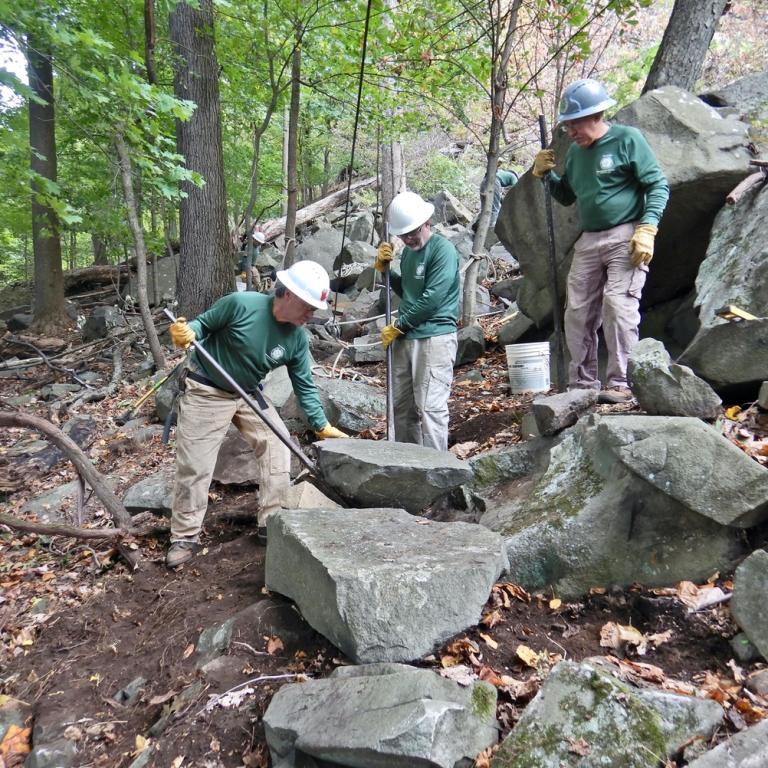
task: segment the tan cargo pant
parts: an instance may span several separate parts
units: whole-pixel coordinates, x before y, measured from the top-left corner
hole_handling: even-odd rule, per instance
[[[453,367],[457,352],[457,333],[448,334],[422,339],[397,339],[393,344],[393,402],[395,414],[395,439],[399,442],[414,443],[446,452],[448,447],[448,427],[449,419],[448,402],[453,376]]]
[[[208,492],[219,450],[229,427],[232,422],[257,454],[260,481],[259,488],[258,526],[264,526],[268,517],[278,509],[282,498],[290,483],[290,451],[239,396],[200,383],[187,378],[185,391],[180,398],[176,439],[176,471],[171,522],[171,541],[196,540],[201,530],[208,503]],[[288,435],[287,431],[275,408],[268,402],[267,416]]]
[[[606,372],[607,388],[627,387],[626,373],[628,354],[639,338],[638,328],[640,321],[639,302],[648,271],[648,266],[634,267],[630,261],[629,242],[634,232],[634,223],[627,223],[602,232],[584,232],[574,245],[574,255],[567,281],[567,301],[564,324],[566,343],[570,357],[568,387],[600,389],[598,377],[598,331],[602,324],[608,355]]]

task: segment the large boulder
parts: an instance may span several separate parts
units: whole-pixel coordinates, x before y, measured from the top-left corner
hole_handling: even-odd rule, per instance
[[[319,229],[314,233],[307,236],[296,246],[295,261],[310,260],[318,263],[325,268],[330,277],[334,275],[334,264],[341,251],[342,237],[342,232],[327,226]]]
[[[365,666],[339,667],[326,679],[283,686],[272,699],[264,717],[265,733],[274,766],[282,768],[300,768],[308,765],[307,757],[316,759],[329,766],[386,766],[390,768],[458,768],[471,765],[478,752],[496,743],[498,725],[495,719],[496,689],[480,680],[463,687],[430,671],[397,664],[374,664]]]
[[[640,341],[630,352],[627,371],[633,394],[643,410],[652,415],[690,416],[705,419],[714,419],[721,413],[721,399],[707,383],[696,376],[690,368],[672,362],[662,342],[651,338],[647,338]]]
[[[768,371],[768,263],[768,242],[765,236],[765,222],[768,217],[768,189],[764,187],[747,193],[738,204],[723,208],[715,220],[706,259],[701,266],[696,281],[697,296],[695,304],[699,311],[700,330],[680,358],[680,362],[690,367],[717,388],[735,385],[749,386],[756,391]],[[717,316],[718,310],[731,303],[761,319],[752,321],[729,322]]]
[[[436,645],[477,622],[493,584],[505,567],[502,538],[480,526],[464,523],[438,523],[409,515],[403,509],[316,509],[309,511],[280,511],[269,518],[266,569],[266,588],[294,599],[305,619],[357,663],[413,660],[433,650]]]
[[[736,621],[760,652],[764,658],[768,660],[768,609],[765,598],[768,587],[768,552],[758,549],[742,562],[737,569],[734,576],[734,585],[731,610]]]
[[[579,422],[554,441],[534,441],[526,453],[517,448],[506,466],[499,457],[475,462],[475,490],[485,501],[480,522],[505,536],[512,580],[534,591],[552,586],[559,595],[580,596],[594,586],[628,585],[636,581],[657,586],[685,579],[695,580],[732,566],[744,552],[738,528],[761,521],[767,513],[768,473],[708,425],[698,419],[639,416],[593,416]]]
[[[316,377],[315,380],[323,409],[329,421],[343,431],[349,433],[358,433],[374,428],[380,420],[385,418],[386,410],[386,396],[382,389],[360,382]],[[281,409],[281,415],[291,429],[299,430],[308,428],[308,422],[295,394],[291,394]]]
[[[723,709],[717,702],[662,692],[653,692],[634,688],[587,663],[561,662],[552,671],[533,701],[527,706],[514,728],[502,743],[491,763],[491,768],[530,768],[534,766],[566,768],[581,768],[585,766],[620,766],[624,768],[645,768],[659,764],[694,738],[708,739],[723,719]]]
[[[643,295],[643,307],[648,307],[680,295],[692,286],[700,264],[704,259],[712,220],[728,192],[748,174],[747,126],[734,118],[724,119],[713,109],[691,94],[676,87],[669,86],[648,92],[616,114],[614,122],[641,128],[669,181],[671,196],[661,224],[653,263]],[[550,323],[551,311],[543,191],[541,181],[527,172],[506,196],[495,230],[502,241],[519,260],[524,279],[517,301],[522,311],[542,327]],[[571,261],[573,244],[581,232],[575,206],[565,207],[555,203],[554,210],[559,285],[563,287]],[[561,173],[569,139],[559,135],[553,144]]]
[[[768,764],[768,720],[764,720],[736,734],[699,758],[688,764],[688,768],[759,768]]]
[[[359,506],[374,507],[378,506],[403,507],[411,512],[419,512],[443,494],[472,480],[472,470],[468,464],[455,457],[452,453],[407,443],[353,439],[333,439],[315,443],[318,465],[325,479],[342,497]]]

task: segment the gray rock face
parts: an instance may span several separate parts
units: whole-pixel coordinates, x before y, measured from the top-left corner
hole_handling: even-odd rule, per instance
[[[701,757],[689,764],[689,768],[762,768],[768,764],[768,720],[764,720],[738,733]]]
[[[699,310],[700,330],[680,358],[680,362],[688,365],[717,388],[735,384],[748,384],[759,387],[768,369],[768,320],[762,318],[768,317],[768,242],[765,236],[765,222],[768,215],[768,190],[764,187],[746,194],[737,205],[724,207],[715,219],[706,258],[700,267],[696,281],[696,306]],[[729,322],[716,316],[717,309],[729,304],[734,304],[762,319],[748,322]]]
[[[749,458],[716,430],[697,419],[630,416],[600,419],[597,425],[601,438],[623,464],[642,478],[698,514],[722,524],[745,528],[763,521],[768,515],[768,470]]]
[[[383,390],[361,382],[323,378],[315,379],[325,415],[332,424],[347,433],[358,433],[374,427],[379,420],[385,417],[386,409],[386,397]],[[289,427],[308,428],[306,417],[293,393],[285,403],[280,412]]]
[[[470,466],[450,453],[406,443],[352,439],[335,439],[315,443],[319,466],[325,479],[343,497],[360,506],[380,506],[403,507],[410,512],[419,512],[442,494],[470,481],[472,477]]]
[[[723,716],[723,710],[717,702],[658,692],[651,693],[635,689],[585,663],[560,662],[552,671],[535,698],[525,709],[519,721],[504,741],[491,762],[492,768],[530,768],[534,766],[577,768],[584,766],[620,766],[624,768],[648,768],[682,747],[688,740],[697,736],[709,737]],[[578,742],[583,749],[573,749]]]
[[[698,419],[618,416],[591,416],[552,440],[540,439],[508,455],[508,467],[501,461],[508,453],[475,464],[476,488],[484,500],[486,510],[479,522],[505,535],[511,579],[533,591],[553,586],[559,595],[581,596],[594,586],[628,585],[636,581],[659,586],[680,580],[704,578],[715,569],[731,567],[744,551],[738,531],[717,518],[736,519],[739,507],[747,518],[760,494],[757,483],[751,505],[741,498],[740,463],[747,456],[731,456],[728,441]],[[690,454],[702,458],[685,472],[683,465]],[[727,444],[723,455],[717,440]]]
[[[175,253],[173,257],[168,256],[157,259],[157,272],[158,298],[162,301],[172,301],[176,296],[176,276],[179,266],[179,255]],[[147,275],[147,294],[150,305],[154,304],[155,295],[154,282],[154,270],[148,264]],[[132,274],[127,284],[126,295],[130,295],[138,303],[138,281],[136,275]]]
[[[768,606],[766,602],[766,594],[768,590],[768,552],[758,549],[740,564],[735,573],[733,595],[730,608],[734,617],[749,639],[757,648],[764,658],[768,659]]]
[[[614,122],[642,129],[669,181],[671,197],[660,227],[653,264],[643,294],[643,307],[651,306],[684,293],[693,283],[706,251],[709,223],[722,205],[725,195],[747,174],[746,125],[732,119],[723,120],[715,110],[687,92],[671,86],[649,92],[617,113]],[[542,183],[527,172],[506,196],[496,227],[497,234],[519,260],[524,279],[517,301],[523,312],[540,326],[549,325],[551,316],[545,219]],[[572,245],[581,233],[575,206],[565,207],[555,203],[554,210],[559,285],[563,286],[570,265]],[[554,143],[558,173],[562,171],[568,140],[560,136]]]
[[[116,308],[109,306],[99,306],[94,309],[87,319],[82,331],[82,335],[83,341],[89,341],[108,336],[110,331],[114,328],[122,326],[126,323],[122,315]]]
[[[513,304],[507,311],[504,318],[504,324],[498,329],[498,342],[500,346],[504,346],[516,343],[521,340],[526,333],[535,327],[534,322],[518,308],[517,304]]]
[[[383,362],[386,358],[386,354],[380,343],[381,339],[380,334],[366,334],[368,335],[358,337],[353,340],[352,346],[347,349],[347,353],[353,363],[360,363]]]
[[[173,481],[174,475],[173,470],[166,469],[149,476],[129,488],[123,498],[123,504],[129,513],[136,514],[146,511],[150,511],[165,515],[170,516],[173,497]]]
[[[393,664],[375,664],[358,667],[340,667],[327,679],[283,686],[273,698],[264,716],[265,731],[273,765],[288,768],[307,766],[306,756],[320,760],[324,766],[386,766],[390,768],[456,768],[470,764],[480,751],[496,743],[498,726],[495,719],[496,690],[486,683],[478,682],[465,688],[428,670]]]
[[[360,241],[370,243],[373,234],[374,240],[373,245],[377,245],[378,239],[374,232],[374,217],[371,212],[365,211],[350,217],[348,222],[347,233],[347,239],[351,241]]]
[[[652,415],[687,416],[705,419],[714,419],[719,415],[722,402],[720,398],[706,382],[696,376],[690,368],[673,363],[662,342],[649,338],[640,341],[631,351],[628,362],[628,375],[633,394],[643,410]]]
[[[452,224],[457,223],[463,226],[468,226],[474,217],[456,197],[446,190],[442,190],[433,198],[433,203],[435,207],[434,218],[435,221],[447,224]]]
[[[430,652],[439,642],[476,623],[493,584],[505,566],[502,538],[476,525],[461,523],[434,523],[397,509],[315,510],[307,511],[282,511],[269,518],[266,566],[266,588],[292,598],[307,621],[356,662],[409,661]]]
[[[546,397],[536,398],[533,402],[533,412],[538,430],[540,435],[552,435],[576,423],[580,414],[584,412],[597,402],[598,391],[593,390],[580,389],[565,392]]]
[[[314,234],[305,237],[303,241],[296,246],[296,261],[305,260],[310,260],[318,263],[325,268],[330,277],[334,271],[334,264],[341,250],[342,238],[341,231],[328,227],[317,230]]]
[[[466,363],[473,362],[483,355],[485,351],[485,343],[484,332],[481,326],[477,325],[470,325],[470,326],[459,329],[457,334],[458,342],[457,356],[455,365],[461,365]]]

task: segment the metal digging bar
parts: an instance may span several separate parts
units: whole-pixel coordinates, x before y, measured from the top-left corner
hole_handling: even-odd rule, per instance
[[[301,462],[315,479],[319,479],[319,470],[317,466],[291,439],[281,432],[271,419],[228,373],[203,347],[199,342],[193,340],[192,345],[195,349],[213,369],[217,371],[229,385],[270,429],[278,438]],[[176,318],[170,310],[164,308],[164,313],[172,322],[176,322]]]
[[[391,343],[386,350],[386,388],[387,428],[387,441],[395,441],[394,416],[393,379],[393,351]],[[391,323],[391,267],[390,262],[386,262],[384,270],[385,282],[385,322],[387,326]],[[389,225],[387,221],[384,225],[383,237],[385,242],[389,242]]]

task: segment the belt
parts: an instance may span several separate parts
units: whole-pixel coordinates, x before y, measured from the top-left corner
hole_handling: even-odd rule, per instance
[[[222,387],[204,375],[197,371],[189,371],[186,377],[202,384],[232,394],[236,394],[233,390]],[[248,394],[256,399],[260,407],[266,409],[268,406],[260,392],[263,388],[261,382],[256,389],[246,394]]]

